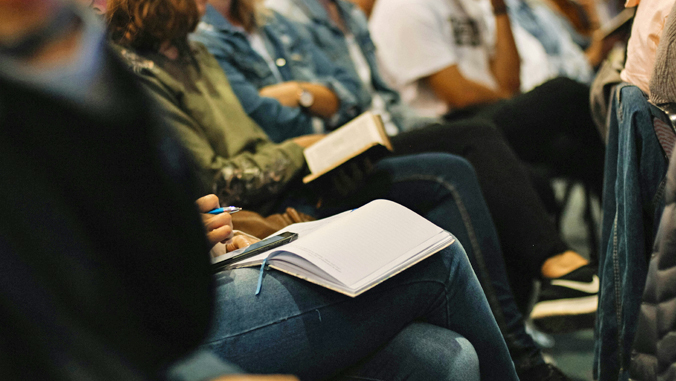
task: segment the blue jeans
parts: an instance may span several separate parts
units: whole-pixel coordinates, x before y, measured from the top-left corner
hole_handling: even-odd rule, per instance
[[[496,233],[473,170],[467,161],[456,156],[445,154],[422,154],[385,159],[379,162],[363,188],[355,196],[332,202],[325,201],[319,210],[313,210],[314,200],[304,200],[300,197],[289,197],[289,205],[305,211],[313,212],[319,216],[325,216],[359,206],[371,200],[379,198],[389,199],[404,205],[454,234],[466,249],[472,265],[480,275],[481,283],[489,296],[489,302],[505,336],[521,339],[522,352],[532,353],[532,364],[542,360],[530,337],[526,334],[508,285]],[[484,367],[502,369],[498,380],[514,372],[509,357],[504,363],[502,357],[496,357],[497,363],[492,359],[480,362],[482,375],[487,379],[497,379],[485,376],[494,373]],[[481,360],[485,344],[503,352],[504,338],[476,340],[476,336],[468,335],[466,331],[453,329],[466,337],[475,347]],[[404,311],[411,302],[430,304],[431,300],[408,300],[405,295],[400,296],[406,302],[400,302],[399,295],[393,295],[389,314],[397,312],[410,317],[413,311]],[[323,371],[322,376],[328,375],[344,366],[350,365],[356,357],[350,357],[351,361],[342,361],[339,366]],[[408,322],[427,318],[419,315],[411,319],[404,319],[394,331],[397,332]],[[464,323],[477,328],[482,325],[467,319]],[[453,303],[453,308],[463,309],[468,307],[460,303]],[[420,270],[415,268],[406,271],[402,275]],[[401,279],[399,275],[392,280],[395,284]],[[388,341],[381,338],[379,346]],[[403,289],[396,292],[406,294],[407,290]],[[355,303],[363,299],[363,295],[356,299]],[[453,328],[445,325],[434,323],[442,327]],[[302,282],[305,288],[312,286]],[[349,341],[356,336],[348,336]],[[483,300],[484,294],[479,290]],[[294,298],[299,301],[306,299]]]
[[[466,160],[458,156],[443,153],[427,153],[383,159],[379,162],[367,184],[352,198],[339,200],[336,205],[327,205],[319,210],[320,216],[326,216],[361,205],[373,199],[383,198],[395,201],[415,211],[439,226],[453,233],[463,245],[485,293],[518,371],[525,370],[544,362],[540,350],[526,332],[522,316],[518,309],[509,285],[499,240],[489,211],[473,168]]]
[[[216,307],[213,330],[205,344],[216,354],[251,373],[292,373],[304,380],[323,379],[336,376],[345,371],[351,377],[368,375],[377,379],[451,380],[476,378],[476,360],[471,352],[457,360],[456,353],[467,353],[467,344],[447,330],[455,331],[467,339],[476,350],[482,380],[517,380],[511,359],[484,295],[460,243],[456,243],[359,296],[351,298],[276,271],[267,271],[261,295],[254,296],[259,269],[237,269],[216,274]],[[410,323],[423,322],[440,328],[441,336],[427,334],[428,329],[409,331]]]
[[[664,205],[662,183],[668,164],[653,128],[653,116],[645,96],[639,88],[629,85],[618,85],[612,97],[604,179],[603,218],[599,270],[600,285],[596,329],[594,372],[596,380],[627,380],[631,353],[652,245]]]

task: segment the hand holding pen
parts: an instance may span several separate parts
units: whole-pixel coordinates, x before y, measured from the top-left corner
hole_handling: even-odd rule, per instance
[[[218,197],[212,194],[199,198],[196,202],[197,207],[201,213],[202,219],[206,232],[207,237],[212,246],[219,242],[225,243],[233,237],[233,231],[232,220],[227,208],[220,208]],[[224,209],[221,211],[218,209]]]
[[[207,212],[208,214],[217,215],[223,213],[233,214],[242,210],[242,208],[233,206],[228,206],[226,207],[222,207],[211,210]]]

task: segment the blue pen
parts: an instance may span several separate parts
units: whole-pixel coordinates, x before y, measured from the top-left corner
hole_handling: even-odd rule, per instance
[[[216,208],[206,213],[216,215],[218,214],[225,213],[233,214],[242,210],[242,208],[233,206],[227,206],[229,207]]]

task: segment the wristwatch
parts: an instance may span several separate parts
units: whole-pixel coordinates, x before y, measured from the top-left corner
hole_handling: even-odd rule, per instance
[[[299,94],[299,97],[298,102],[301,108],[309,108],[313,105],[315,98],[314,100],[314,95],[310,92],[302,88]]]

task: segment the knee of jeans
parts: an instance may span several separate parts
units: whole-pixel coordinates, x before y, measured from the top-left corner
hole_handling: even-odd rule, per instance
[[[427,163],[421,162],[424,168],[431,168],[437,175],[442,177],[449,182],[454,182],[450,180],[466,179],[471,178],[476,180],[476,174],[474,168],[469,161],[459,156],[445,153],[434,153],[426,155]]]
[[[463,336],[448,329],[423,323],[413,323],[401,333],[408,337],[409,358],[404,361],[414,365],[416,369],[409,369],[409,373],[415,380],[479,380],[479,361],[478,356],[472,344]]]

